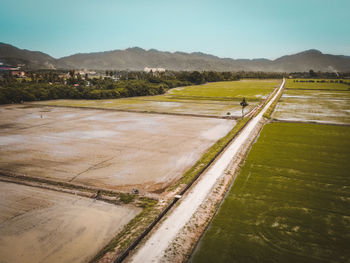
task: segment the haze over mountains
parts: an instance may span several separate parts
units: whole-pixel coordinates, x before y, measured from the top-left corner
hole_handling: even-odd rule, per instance
[[[220,58],[215,56],[197,52],[193,53],[175,52],[174,53],[155,50],[145,50],[141,48],[129,48],[125,50],[118,50],[90,53],[81,53],[57,59],[54,58],[42,52],[25,50],[4,43],[0,43],[0,62],[13,65],[21,64],[25,64],[24,69],[80,69],[103,70],[142,70],[146,67],[158,67],[170,70],[186,70],[190,71],[194,70],[233,71],[242,71],[289,72],[302,72],[311,70],[329,72],[335,71],[342,72],[350,72],[350,56],[334,55],[324,54],[317,50],[309,50],[292,55],[283,56],[275,60],[263,59],[242,59]]]

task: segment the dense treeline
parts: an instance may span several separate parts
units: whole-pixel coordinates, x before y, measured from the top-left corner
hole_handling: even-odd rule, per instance
[[[119,98],[137,96],[141,96],[163,94],[165,90],[163,85],[154,85],[140,81],[135,81],[126,83],[124,81],[110,89],[104,89],[93,86],[77,86],[79,87],[59,84],[55,84],[51,85],[42,83],[36,84],[18,83],[17,85],[4,87],[0,86],[0,103],[4,104],[9,103],[17,103],[25,101],[50,100],[51,99],[98,99]]]
[[[92,77],[88,74],[81,74],[72,70],[67,72],[63,71],[47,70],[37,71],[26,72],[25,77],[13,76],[9,74],[4,74],[0,80],[0,104],[14,103],[18,103],[26,101],[32,101],[56,99],[111,99],[127,97],[153,95],[162,94],[171,88],[196,84],[202,84],[207,82],[226,81],[233,81],[242,78],[280,78],[284,75],[277,73],[251,72],[200,72],[196,71],[190,72],[173,72],[169,71],[163,72],[147,72],[108,71],[101,73],[97,76]]]
[[[288,75],[294,78],[305,78],[310,79],[308,78],[317,79],[339,79],[350,78],[350,72],[335,72],[337,71],[331,72],[315,72],[315,71],[311,69],[307,72],[293,72]]]

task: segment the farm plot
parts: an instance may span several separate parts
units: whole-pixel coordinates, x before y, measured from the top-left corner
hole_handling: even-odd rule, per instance
[[[290,89],[299,89],[314,90],[312,89],[321,90],[350,90],[350,86],[348,81],[344,80],[334,80],[314,79],[300,79],[294,80],[288,79],[286,83],[287,88]]]
[[[93,258],[97,252],[103,248],[127,223],[139,213],[141,209],[129,206],[118,206],[90,199],[33,187],[0,182],[0,197],[1,201],[0,212],[0,248],[1,262],[87,262]]]
[[[315,122],[326,123],[350,124],[350,91],[341,91],[317,90],[293,90],[287,89],[280,100],[272,117],[279,120]]]
[[[350,179],[349,175],[350,165],[350,127],[313,124],[289,123],[274,123],[266,125],[262,131],[258,140],[253,146],[244,164],[233,185],[213,221],[204,235],[192,257],[191,262],[347,262],[350,256],[349,244],[350,240]]]
[[[223,101],[193,100],[172,99],[166,96],[155,96],[150,99],[146,97],[135,98],[131,99],[99,100],[59,100],[46,102],[42,102],[39,104],[62,106],[84,107],[88,107],[110,109],[115,109],[127,111],[163,113],[173,114],[194,115],[220,117],[227,116],[228,111],[232,117],[241,117],[241,107],[239,104],[240,101]],[[258,101],[251,101],[245,111],[246,113],[249,112],[258,105]]]
[[[249,100],[259,100],[265,98],[279,83],[279,81],[272,80],[268,81],[246,80],[241,81],[221,82],[217,82],[200,85],[183,87],[179,88],[171,89],[168,94],[171,96],[182,97],[190,97],[200,99],[200,98],[223,99],[243,98],[244,97]]]
[[[190,86],[171,89],[167,94],[158,96],[136,97],[123,99],[105,100],[59,100],[38,102],[38,104],[44,105],[61,106],[88,107],[114,109],[127,111],[148,112],[174,114],[195,115],[224,117],[229,112],[231,117],[241,117],[241,108],[239,104],[243,97],[247,98],[249,105],[244,111],[247,113],[254,109],[266,96],[272,92],[274,88],[278,85],[279,81],[244,80],[242,81],[219,82],[204,84],[205,85]]]
[[[121,191],[129,191],[136,187],[141,192],[158,192],[182,176],[185,171],[189,169],[212,144],[225,135],[234,127],[236,121],[223,119],[132,113],[100,110],[63,108],[21,105],[0,106],[0,172],[8,174],[13,173],[82,185]]]

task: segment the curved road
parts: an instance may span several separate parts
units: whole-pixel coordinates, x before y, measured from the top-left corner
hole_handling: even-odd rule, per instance
[[[152,232],[150,237],[135,253],[129,260],[132,262],[140,263],[149,262],[159,262],[163,257],[165,251],[182,228],[187,223],[198,208],[203,203],[215,184],[217,179],[223,174],[233,158],[239,151],[241,147],[247,140],[252,132],[257,126],[263,115],[281,92],[286,80],[284,78],[282,83],[275,95],[267,104],[257,116],[253,118],[231,144],[227,147],[219,158],[202,174],[197,183],[190,191],[179,200],[180,202],[178,206],[172,210],[166,219],[162,222],[156,230]]]

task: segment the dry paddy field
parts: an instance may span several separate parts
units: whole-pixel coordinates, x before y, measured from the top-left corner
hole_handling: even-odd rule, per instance
[[[118,206],[95,200],[43,189],[9,183],[0,182],[0,198],[1,202],[0,209],[0,262],[24,262],[28,263],[47,262],[87,262],[93,258],[122,228],[126,224],[142,209],[131,206]]]
[[[172,182],[179,179],[186,170],[190,168],[209,147],[216,141],[227,134],[235,125],[234,120],[163,115],[121,112],[100,110],[18,105],[0,106],[0,171],[6,174],[17,174],[43,178],[75,184],[113,190],[130,191],[135,187],[142,192],[150,192],[159,191],[166,187]]]

